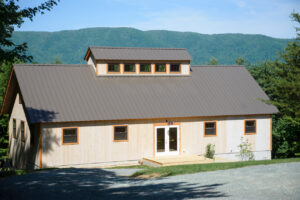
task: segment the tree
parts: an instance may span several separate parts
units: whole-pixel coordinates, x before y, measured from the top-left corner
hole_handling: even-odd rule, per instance
[[[0,64],[5,61],[9,62],[13,62],[16,58],[24,62],[30,61],[32,60],[32,56],[26,54],[27,47],[27,43],[16,44],[10,40],[14,31],[14,26],[20,27],[24,23],[24,19],[29,19],[32,21],[34,16],[38,13],[44,14],[44,10],[50,10],[57,4],[55,0],[49,0],[43,3],[36,7],[20,9],[20,5],[17,5],[18,0],[14,1],[15,0],[0,0],[0,22],[1,20],[0,27]]]
[[[250,62],[246,59],[242,57],[239,57],[235,59],[235,63],[238,65],[248,65],[249,63]]]
[[[20,62],[27,62],[32,60],[32,56],[26,54],[27,48],[27,43],[17,44],[13,43],[10,39],[14,31],[14,26],[20,27],[24,23],[24,19],[29,19],[32,21],[34,16],[38,13],[44,14],[45,10],[49,11],[57,4],[55,0],[49,0],[43,3],[36,7],[30,8],[20,9],[19,5],[17,5],[18,0],[15,1],[11,0],[0,0],[0,104],[2,105],[3,96],[5,91],[11,69],[13,63]],[[8,115],[0,116],[0,159],[7,157],[8,149]]]
[[[51,64],[63,64],[63,62],[57,57],[56,56],[55,60],[51,61]]]
[[[218,63],[217,59],[214,57],[213,56],[208,64],[209,65],[217,65]]]
[[[265,102],[275,105],[278,108],[280,112],[273,116],[273,142],[274,144],[272,153],[274,157],[292,157],[296,152],[300,152],[300,41],[300,36],[297,32],[297,37],[295,41],[289,43],[285,49],[275,61],[270,61],[268,60],[260,64],[249,67],[249,71],[268,95],[271,99]],[[300,16],[296,13],[292,13],[292,17],[296,22],[300,23]],[[296,32],[300,31],[297,27]]]

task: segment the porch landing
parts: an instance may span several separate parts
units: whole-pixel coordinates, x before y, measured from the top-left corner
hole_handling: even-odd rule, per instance
[[[213,159],[205,158],[204,156],[192,155],[178,155],[176,156],[163,156],[159,157],[143,158],[142,161],[143,164],[155,167],[162,166],[183,165],[188,164],[198,164],[213,163],[214,161]]]

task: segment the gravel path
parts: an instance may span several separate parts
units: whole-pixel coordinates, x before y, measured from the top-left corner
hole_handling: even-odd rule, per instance
[[[82,169],[62,169],[45,171],[19,176],[9,177],[4,179],[0,179],[0,199],[70,199],[74,200],[79,199],[165,199],[258,199],[300,199],[300,162],[296,163],[290,163],[248,167],[243,168],[176,176],[149,180],[142,180],[118,176],[115,174],[128,175],[124,170]]]

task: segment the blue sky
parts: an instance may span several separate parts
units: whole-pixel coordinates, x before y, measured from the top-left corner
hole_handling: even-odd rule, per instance
[[[61,0],[58,5],[52,10],[42,15],[37,15],[32,22],[28,20],[23,24],[21,28],[15,30],[28,31],[48,31],[71,30],[92,27],[131,27],[143,30],[170,30],[186,32],[196,32],[206,34],[231,33],[262,34],[278,38],[292,38],[296,36],[295,29],[296,23],[292,22],[290,17],[291,11],[300,12],[300,0]],[[19,0],[20,7],[31,7],[43,1],[41,0]]]

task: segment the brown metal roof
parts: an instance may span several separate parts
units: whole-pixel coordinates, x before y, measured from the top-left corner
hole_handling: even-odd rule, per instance
[[[192,59],[190,55],[185,48],[150,48],[128,47],[89,47],[85,57],[86,60],[90,54],[91,53],[96,60],[120,60],[124,61],[129,60],[133,60],[140,61],[138,60],[157,61],[189,61]]]
[[[22,65],[14,65],[15,72],[23,97],[30,122],[34,123],[43,122],[57,122],[80,121],[134,119],[206,116],[239,115],[260,114],[269,114],[277,112],[277,108],[264,103],[257,99],[269,99],[245,68],[241,66],[225,66],[221,67],[209,66],[192,67],[191,76],[187,77],[111,77],[96,77],[92,67],[88,65]]]

